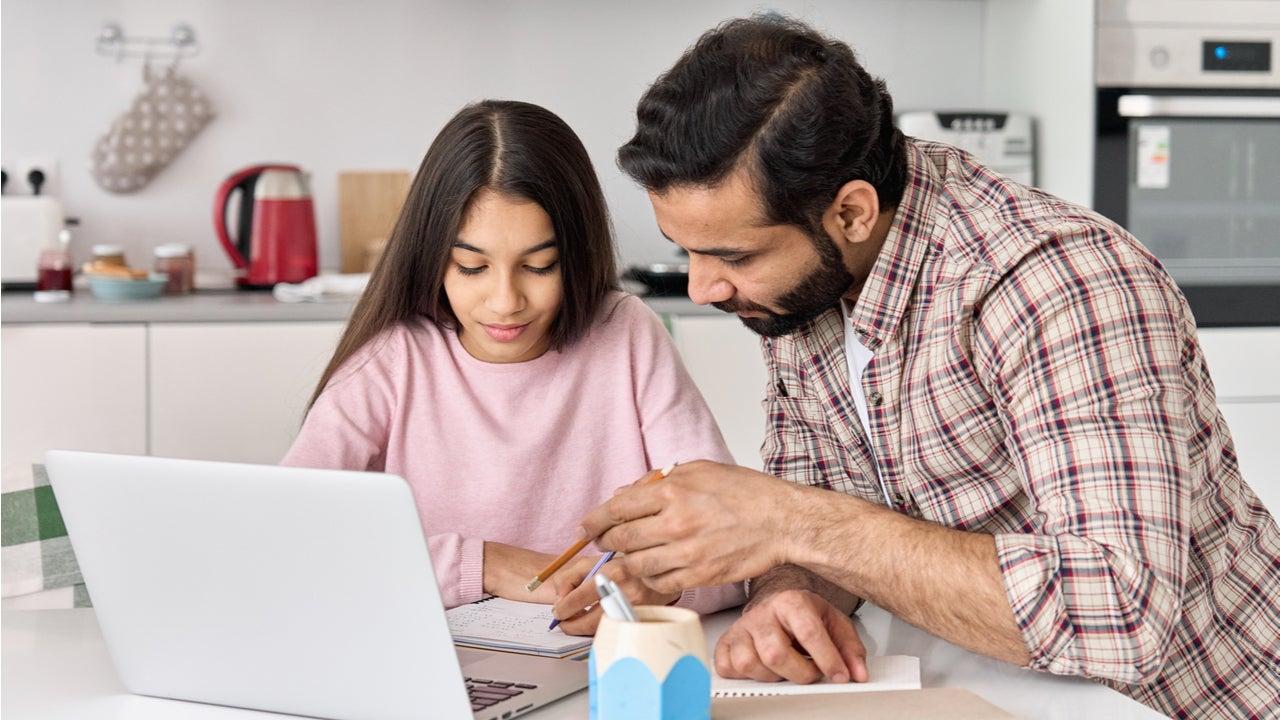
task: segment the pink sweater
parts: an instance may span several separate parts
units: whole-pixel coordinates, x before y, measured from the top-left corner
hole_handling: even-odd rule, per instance
[[[404,477],[412,487],[446,607],[454,607],[483,597],[483,542],[494,541],[557,555],[572,542],[574,529],[583,515],[653,467],[702,458],[733,462],[715,423],[659,318],[637,297],[615,294],[606,300],[600,321],[573,346],[524,363],[494,364],[473,359],[461,345],[455,333],[426,320],[390,329],[357,352],[334,376],[310,412],[283,465],[383,471]],[[739,585],[686,591],[678,604],[706,613],[744,601]]]

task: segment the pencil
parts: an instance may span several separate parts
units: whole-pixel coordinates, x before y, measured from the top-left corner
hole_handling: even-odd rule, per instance
[[[587,546],[594,538],[588,538],[577,542],[566,550],[533,578],[526,587],[527,591],[531,592],[538,588],[541,584]],[[654,470],[638,484],[647,484],[665,478],[674,468],[676,464],[674,463],[664,468]]]

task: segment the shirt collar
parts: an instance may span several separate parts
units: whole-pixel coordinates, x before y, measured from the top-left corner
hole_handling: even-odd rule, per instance
[[[924,149],[909,138],[906,142],[907,182],[887,236],[849,319],[866,347],[875,350],[896,332],[908,306],[934,231],[936,199],[938,195],[937,170]]]

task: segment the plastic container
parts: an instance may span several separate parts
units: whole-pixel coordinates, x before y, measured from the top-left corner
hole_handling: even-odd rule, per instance
[[[187,245],[174,243],[155,246],[154,251],[154,272],[167,274],[168,278],[163,294],[178,295],[190,293],[194,286],[194,280],[195,270],[193,253]]]
[[[92,246],[93,262],[127,267],[124,252],[122,246],[111,244],[96,244]]]

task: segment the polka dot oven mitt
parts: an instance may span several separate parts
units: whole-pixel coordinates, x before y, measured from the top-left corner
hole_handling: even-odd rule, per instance
[[[108,130],[96,142],[91,155],[91,173],[100,188],[115,193],[129,193],[138,191],[175,158],[213,117],[211,105],[200,90],[187,78],[178,74],[174,65],[156,73],[146,64],[143,71],[144,89],[134,99],[129,109],[114,120]]]

